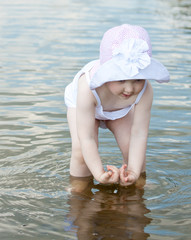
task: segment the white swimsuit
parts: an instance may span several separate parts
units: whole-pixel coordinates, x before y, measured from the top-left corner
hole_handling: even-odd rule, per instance
[[[139,102],[146,88],[147,84],[147,80],[146,80],[143,88],[139,94],[138,95],[134,103],[126,108],[125,108],[115,111],[108,112],[103,110],[103,108],[101,104],[101,101],[96,91],[97,90],[91,90],[95,97],[97,101],[97,104],[95,114],[95,118],[99,120],[113,120],[121,118],[125,116],[134,106],[136,104]],[[71,83],[66,87],[65,92],[65,102],[68,108],[69,107],[74,108],[76,107],[77,95],[78,85],[78,81],[81,75],[85,73],[86,78],[89,84],[91,80],[90,77],[90,71],[96,62],[97,60],[93,61],[92,61],[84,66],[76,75]]]

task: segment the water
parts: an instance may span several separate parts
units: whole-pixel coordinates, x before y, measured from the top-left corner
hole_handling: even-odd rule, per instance
[[[71,0],[39,1],[10,0],[6,1],[0,0],[0,145],[0,239],[8,240],[39,239],[153,239],[190,239],[191,211],[190,149],[191,137],[191,99],[190,95],[191,81],[190,59],[191,51],[190,47],[191,37],[191,4],[189,0],[183,1],[173,0],[169,1],[159,0],[154,1],[128,0],[109,1]],[[72,79],[77,70],[89,61],[98,57],[98,48],[101,36],[106,29],[122,23],[139,24],[146,28],[150,34],[153,46],[153,56],[163,62],[171,74],[171,83],[162,85],[152,82],[155,94],[152,111],[147,154],[147,172],[146,185],[143,190],[136,188],[122,189],[115,186],[108,188],[90,182],[84,194],[69,194],[66,190],[69,186],[69,164],[71,149],[71,142],[66,117],[66,108],[64,104],[64,88]],[[116,166],[120,165],[120,153],[111,134],[100,130],[100,153],[104,163],[112,161]]]

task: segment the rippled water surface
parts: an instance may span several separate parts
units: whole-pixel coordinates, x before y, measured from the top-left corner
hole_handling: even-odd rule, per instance
[[[191,170],[190,165],[191,157],[191,72],[190,68],[191,60],[191,4],[189,0],[172,0],[168,1],[158,0],[135,1],[125,0],[96,1],[84,0],[33,0],[29,1],[19,0],[0,1],[0,188],[0,238],[6,240],[13,239],[17,240],[26,239],[117,239],[180,239],[189,240],[191,233],[190,227],[191,223]],[[150,34],[153,46],[153,56],[163,62],[169,70],[171,77],[171,83],[162,85],[152,82],[155,94],[154,98],[148,143],[147,158],[147,177],[144,189],[133,188],[123,189],[116,186],[104,187],[90,181],[86,191],[79,195],[69,194],[66,190],[70,185],[69,170],[69,164],[71,149],[71,142],[66,117],[66,108],[64,104],[64,88],[72,79],[75,73],[87,62],[98,57],[98,49],[101,36],[109,28],[123,23],[138,24],[146,28]],[[120,153],[112,136],[108,131],[100,130],[100,153],[104,163],[112,162],[118,167],[121,163]]]

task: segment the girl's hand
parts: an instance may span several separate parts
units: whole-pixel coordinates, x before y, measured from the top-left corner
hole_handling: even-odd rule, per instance
[[[98,178],[100,179],[98,179],[100,183],[107,184],[111,184],[118,183],[119,181],[119,169],[117,167],[109,165],[107,165],[107,170],[109,170],[105,172]]]
[[[125,170],[127,169],[127,165],[125,164],[120,168],[119,172],[120,170],[120,185],[123,186],[128,186],[134,184],[138,178],[138,177],[134,172],[130,170]]]

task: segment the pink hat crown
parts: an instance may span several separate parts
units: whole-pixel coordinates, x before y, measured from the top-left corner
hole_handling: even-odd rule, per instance
[[[140,26],[125,24],[122,25],[109,29],[107,32],[106,31],[102,39],[100,46],[100,63],[101,65],[106,62],[112,58],[112,55],[113,49],[121,45],[124,40],[133,39],[141,39],[147,42],[148,46],[147,54],[151,57],[152,53],[152,49],[150,39],[148,34],[146,30]]]

